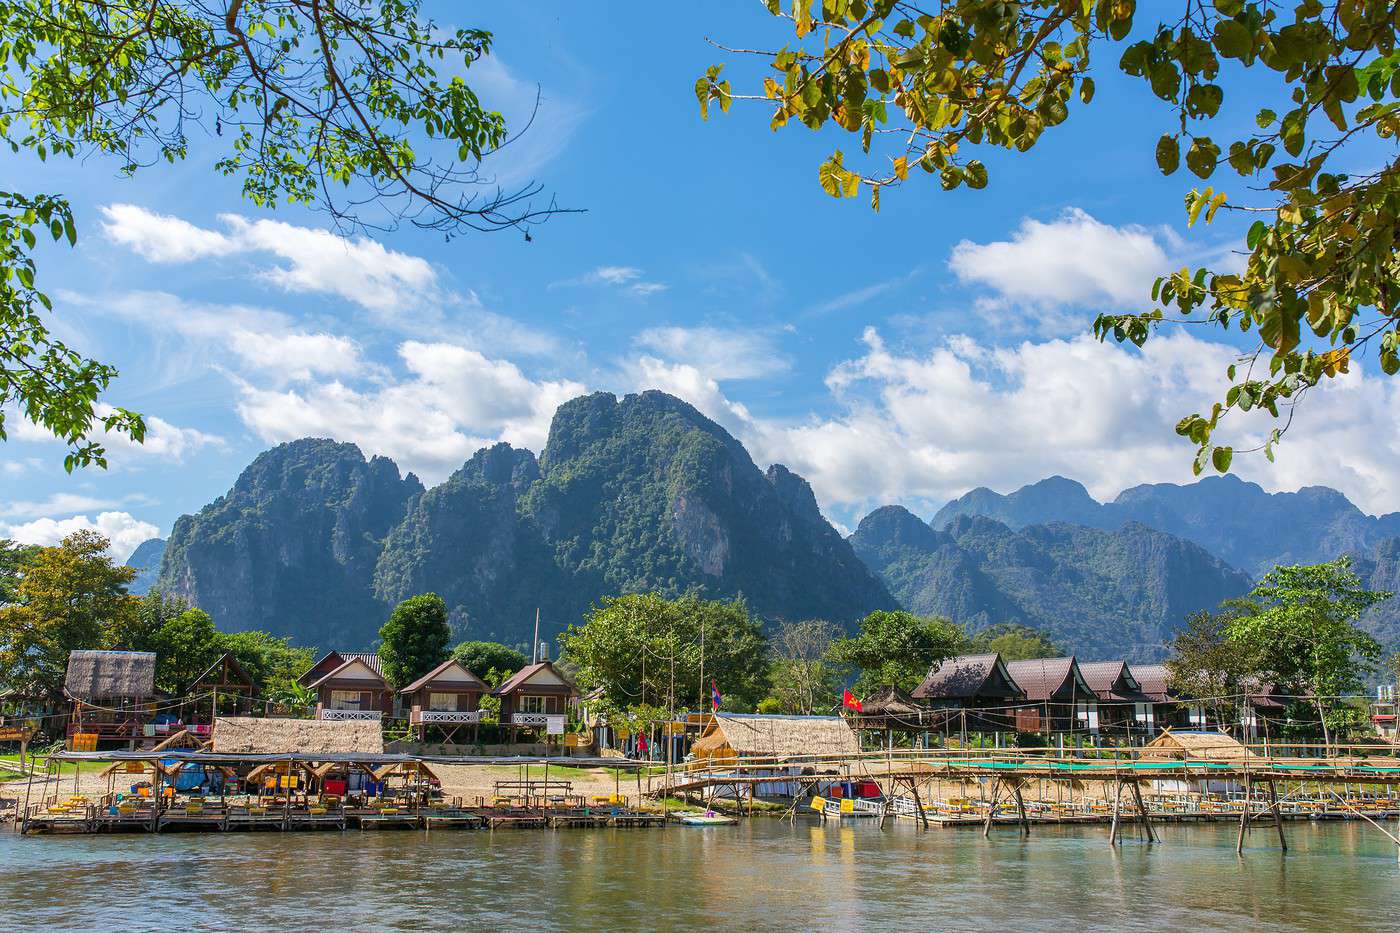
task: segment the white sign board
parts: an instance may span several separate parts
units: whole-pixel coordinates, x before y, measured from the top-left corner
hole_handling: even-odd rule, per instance
[[[566,727],[566,716],[562,714],[551,714],[546,717],[546,733],[549,735],[564,735]]]

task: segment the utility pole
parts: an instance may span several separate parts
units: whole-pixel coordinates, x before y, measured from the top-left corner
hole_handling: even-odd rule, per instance
[[[532,657],[531,661],[532,665],[538,662],[539,638],[540,611],[537,606],[535,621],[534,634],[532,641]]]

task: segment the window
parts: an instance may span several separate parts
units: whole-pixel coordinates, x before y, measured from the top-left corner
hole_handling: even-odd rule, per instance
[[[533,713],[542,714],[547,712],[547,697],[541,696],[526,695],[519,697],[518,704],[518,711],[524,713]]]
[[[1135,719],[1138,723],[1151,727],[1154,722],[1154,714],[1153,705],[1146,703],[1135,703],[1134,708],[1134,713]]]
[[[434,711],[458,711],[458,695],[454,693],[431,692],[429,699],[429,710]]]
[[[331,690],[329,709],[353,710],[361,709],[361,693],[357,691],[335,690]]]

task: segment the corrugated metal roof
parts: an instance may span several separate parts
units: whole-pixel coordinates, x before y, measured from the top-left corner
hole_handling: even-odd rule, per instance
[[[443,673],[454,666],[459,668],[471,678],[471,682],[453,681],[449,686],[460,691],[478,690],[484,692],[488,689],[485,683],[471,671],[454,659],[449,658],[411,684],[399,691],[402,695],[418,691],[430,683]]]
[[[517,689],[531,677],[542,670],[548,669],[563,682],[565,689],[573,693],[574,689],[570,681],[547,659],[534,664],[528,665],[515,673],[493,692],[492,696],[501,697]]]

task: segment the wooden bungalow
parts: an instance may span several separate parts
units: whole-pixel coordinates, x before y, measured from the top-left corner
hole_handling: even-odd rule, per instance
[[[156,693],[154,682],[156,655],[149,652],[81,650],[69,653],[64,690],[71,703],[67,733],[70,747],[126,744],[133,749],[144,736],[146,723],[154,718]],[[96,738],[74,739],[76,735]]]
[[[1097,697],[1084,679],[1075,658],[1071,657],[1014,661],[1006,665],[1008,672],[1023,693],[1026,705],[1016,711],[1016,727],[1018,732],[1046,734],[1079,731],[1098,732]]]
[[[393,710],[393,691],[383,676],[381,663],[377,653],[343,653],[332,651],[320,659],[297,681],[317,693],[317,718],[324,720],[363,720],[377,722]]]
[[[1149,725],[1153,727],[1153,731],[1164,728],[1188,728],[1193,725],[1189,717],[1189,700],[1171,687],[1169,672],[1165,664],[1133,664],[1131,670],[1140,687],[1140,692],[1151,702]]]
[[[429,728],[441,732],[444,742],[457,742],[458,731],[469,724],[474,741],[480,717],[480,698],[490,690],[483,681],[456,660],[450,658],[399,692],[404,704],[409,709],[409,721],[420,742],[425,741]]]
[[[563,735],[567,728],[567,709],[580,697],[577,689],[548,659],[524,667],[500,685],[491,695],[500,699],[499,723],[511,726],[512,742],[517,741],[519,730],[543,730],[546,735]]]
[[[212,728],[213,719],[221,713],[241,714],[251,712],[256,688],[251,676],[231,652],[225,652],[190,684],[185,693],[193,698],[191,713],[184,718],[188,728],[207,739]]]
[[[1245,685],[1245,696],[1240,708],[1240,730],[1246,742],[1255,742],[1279,735],[1283,719],[1293,698],[1285,694],[1276,684],[1249,680]]]
[[[1135,734],[1146,736],[1155,735],[1157,731],[1153,725],[1153,705],[1151,699],[1142,692],[1141,685],[1125,662],[1120,661],[1082,662],[1079,669],[1090,689],[1094,691],[1099,729],[1112,735],[1130,738]]]
[[[1012,709],[1026,697],[1013,678],[998,653],[954,657],[934,666],[924,680],[911,694],[913,699],[921,701],[929,709],[944,712],[945,728],[958,730],[963,733],[1014,731]]]

